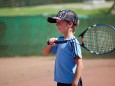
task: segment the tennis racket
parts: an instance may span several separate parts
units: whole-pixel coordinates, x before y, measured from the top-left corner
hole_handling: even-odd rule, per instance
[[[88,51],[94,54],[107,54],[113,52],[115,49],[115,28],[113,26],[106,24],[96,24],[94,25],[93,25],[89,27],[82,33],[77,37],[80,37],[81,38],[81,42],[80,45]],[[53,43],[59,44],[68,42],[70,40],[66,40],[62,41],[56,41]],[[49,44],[48,41],[47,43]]]

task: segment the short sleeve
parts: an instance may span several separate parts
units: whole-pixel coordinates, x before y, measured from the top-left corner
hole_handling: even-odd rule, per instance
[[[74,58],[77,57],[82,58],[81,47],[78,41],[76,40],[78,39],[72,39],[71,45],[72,47],[72,53]]]
[[[56,54],[57,50],[57,46],[53,46],[51,49],[51,53],[54,54]]]

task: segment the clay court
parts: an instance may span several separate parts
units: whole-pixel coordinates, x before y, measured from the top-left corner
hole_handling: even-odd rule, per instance
[[[0,86],[56,86],[56,84],[53,80],[53,70],[55,57],[39,57],[35,56],[33,57],[24,57],[6,58],[0,58]],[[84,86],[115,86],[115,59],[104,59],[100,58],[98,59],[83,59],[84,63],[84,68],[82,76],[83,80],[83,82]]]

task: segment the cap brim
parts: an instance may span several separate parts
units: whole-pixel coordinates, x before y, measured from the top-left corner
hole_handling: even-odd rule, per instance
[[[48,17],[47,21],[50,23],[56,23],[56,20],[62,20],[58,17]]]

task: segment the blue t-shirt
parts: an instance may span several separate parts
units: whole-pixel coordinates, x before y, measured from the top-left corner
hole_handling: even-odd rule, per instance
[[[68,39],[67,43],[59,44],[55,46],[54,45],[51,49],[51,53],[56,54],[55,64],[54,73],[54,79],[56,82],[65,83],[71,84],[74,78],[74,76],[76,69],[77,65],[75,61],[75,57],[83,58],[82,57],[81,52],[81,48],[79,44],[79,43],[75,37],[73,38]],[[58,40],[63,41],[64,39],[63,35],[62,37],[59,37]]]

